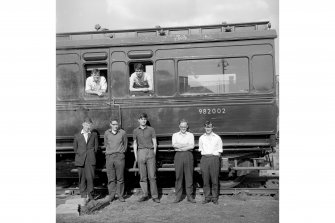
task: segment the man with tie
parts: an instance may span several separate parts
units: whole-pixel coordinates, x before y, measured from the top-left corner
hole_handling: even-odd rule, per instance
[[[93,132],[91,133],[92,120],[88,117],[84,119],[82,125],[83,127],[81,131],[74,136],[74,140],[73,147],[75,154],[75,166],[77,167],[79,176],[79,187],[80,193],[82,198],[86,198],[88,195],[87,203],[89,200],[93,200],[93,191],[94,187],[93,183],[95,175],[96,156],[95,158],[98,147],[98,138],[97,134]]]

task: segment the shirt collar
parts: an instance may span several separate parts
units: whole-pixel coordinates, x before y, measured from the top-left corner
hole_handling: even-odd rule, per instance
[[[97,81],[96,82],[92,76],[93,79],[91,80],[95,83],[99,83],[101,78],[101,77],[100,75]]]
[[[111,130],[113,129],[109,129],[109,132],[115,135],[120,131],[118,129],[115,133]]]
[[[141,126],[137,127],[140,129],[146,129],[147,127],[147,126],[146,124],[144,128],[141,128]]]
[[[214,136],[214,133],[212,132],[208,135],[205,133],[204,132],[204,136],[208,136],[208,137]]]
[[[91,132],[90,131],[86,132],[85,132],[83,128],[81,131],[81,134],[90,134]]]
[[[181,135],[187,135],[188,134],[187,130],[185,133],[182,133],[180,130],[179,133]]]

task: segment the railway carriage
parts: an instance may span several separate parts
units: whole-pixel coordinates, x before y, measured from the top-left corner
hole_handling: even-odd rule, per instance
[[[57,178],[67,178],[76,177],[72,144],[74,134],[81,130],[81,123],[84,117],[88,115],[94,120],[94,131],[98,133],[100,140],[97,168],[97,178],[104,176],[104,157],[103,134],[109,127],[109,121],[111,117],[118,119],[129,138],[129,144],[126,162],[128,173],[137,172],[132,152],[132,132],[138,125],[138,114],[144,112],[148,114],[150,125],[155,128],[158,142],[157,164],[158,172],[174,172],[173,163],[174,151],[171,145],[172,134],[178,131],[179,119],[184,118],[188,120],[190,131],[195,135],[196,143],[195,152],[195,170],[199,171],[200,159],[197,144],[199,136],[204,133],[203,123],[208,119],[214,123],[214,131],[223,139],[223,149],[220,178],[222,187],[232,187],[237,185],[248,172],[272,168],[270,156],[276,144],[278,110],[275,69],[275,51],[274,40],[277,36],[276,31],[271,29],[269,21],[248,23],[224,24],[217,25],[118,30],[111,30],[57,34],[56,55],[56,158]],[[153,79],[153,90],[148,92],[133,92],[129,90],[129,79],[134,70],[134,63],[143,63],[145,72]],[[107,91],[100,96],[85,93],[85,81],[93,69],[98,69],[107,81]],[[174,182],[174,175],[170,174],[170,181]]]

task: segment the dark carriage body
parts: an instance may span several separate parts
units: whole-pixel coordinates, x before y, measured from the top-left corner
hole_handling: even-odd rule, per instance
[[[228,24],[204,26],[156,28],[152,29],[120,30],[98,32],[66,33],[57,34],[57,117],[56,134],[57,156],[71,157],[73,135],[81,129],[81,122],[84,116],[89,115],[94,120],[94,129],[100,135],[102,152],[103,150],[103,135],[105,130],[109,128],[109,118],[114,117],[120,120],[122,128],[126,131],[130,140],[128,168],[132,169],[133,156],[131,152],[132,132],[138,125],[137,118],[139,113],[146,112],[149,117],[150,125],[155,128],[158,140],[158,170],[172,170],[173,150],[171,146],[171,135],[178,130],[179,119],[184,118],[188,120],[191,132],[196,136],[196,145],[199,136],[204,133],[203,124],[205,120],[211,120],[215,126],[214,131],[222,137],[224,144],[223,158],[228,158],[229,167],[226,171],[237,171],[240,161],[253,158],[263,158],[273,150],[278,129],[277,122],[278,114],[275,69],[275,51],[274,40],[276,36],[275,30],[270,29],[268,21],[255,23]],[[135,62],[142,62],[145,66],[146,72],[152,75],[154,86],[154,91],[146,93],[129,92],[129,78]],[[108,91],[101,96],[85,94],[85,80],[93,68],[98,68],[108,83]],[[102,170],[105,161],[100,161]],[[195,150],[195,154],[199,159],[199,154]],[[197,160],[194,166],[198,166]]]

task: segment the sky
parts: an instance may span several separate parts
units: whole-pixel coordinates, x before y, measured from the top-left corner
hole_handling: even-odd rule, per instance
[[[273,29],[279,34],[279,0],[166,0],[162,1],[156,0],[56,0],[56,33],[68,32],[95,31],[94,27],[97,23],[102,27],[110,30],[121,29],[152,28],[158,25],[162,27],[220,24],[223,22],[232,23],[266,21],[270,21]],[[276,66],[276,74],[279,75],[279,50],[275,50]],[[275,49],[279,47],[279,37],[275,41]]]
[[[1,216],[4,222],[55,222],[55,125],[56,121],[55,106],[56,91],[55,52],[56,32],[91,31],[96,23],[108,29],[141,28],[159,26],[215,24],[225,21],[231,23],[269,20],[279,34],[278,13],[280,13],[280,34],[276,44],[280,38],[280,46],[276,45],[276,52],[280,51],[280,222],[331,222],[333,218],[335,193],[329,185],[335,185],[334,167],[335,147],[334,133],[335,119],[334,112],[335,108],[334,95],[335,78],[333,65],[335,48],[334,9],[334,1],[314,0],[297,1],[281,0],[278,11],[278,1],[246,0],[218,0],[192,1],[184,0],[148,1],[64,0],[16,0],[2,2],[0,9],[0,50],[0,60],[2,65],[0,95],[2,104],[1,115],[1,157],[0,168],[3,182],[0,186],[2,203],[6,206]],[[18,201],[20,206],[18,215]]]
[[[90,31],[94,29],[95,24],[99,24],[103,27],[111,30],[116,29],[149,28],[159,25],[162,27],[173,26],[205,25],[212,24],[219,24],[223,22],[231,23],[261,21],[270,21],[274,28],[278,30],[279,18],[279,0],[165,0],[163,1],[155,0],[61,0],[56,0],[56,33],[65,32]]]

